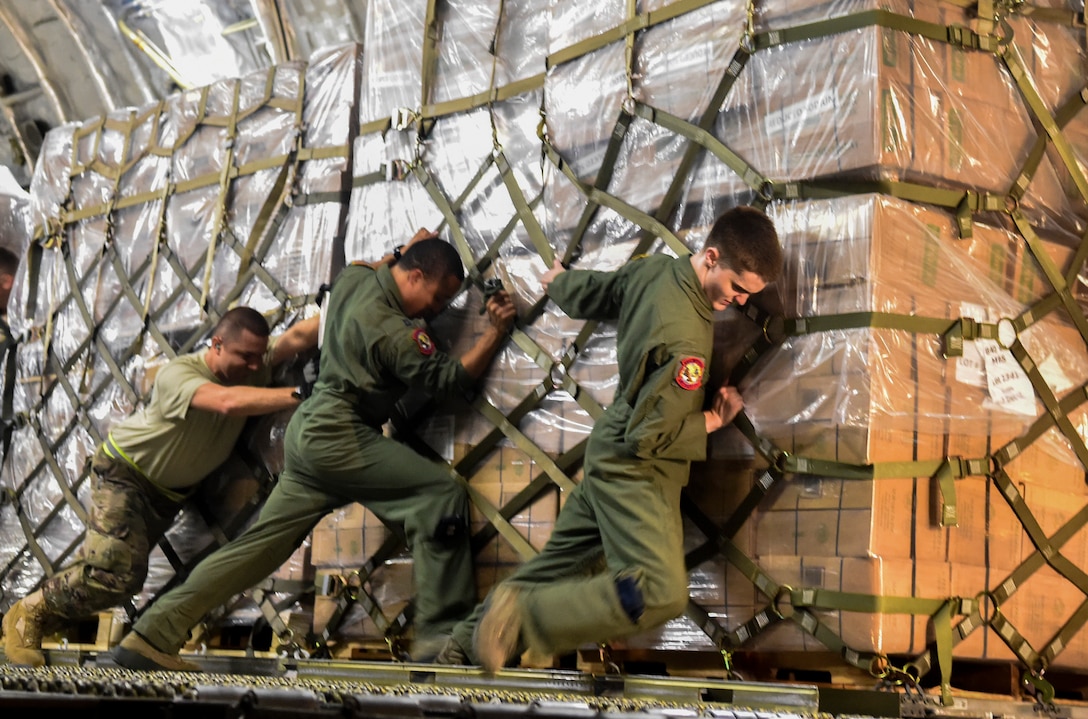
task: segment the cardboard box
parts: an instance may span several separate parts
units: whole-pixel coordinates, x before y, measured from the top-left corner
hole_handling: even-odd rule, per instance
[[[999,607],[1001,614],[1014,632],[1007,636],[1018,647],[1017,634],[1026,639],[1031,647],[1027,652],[1044,650],[1084,600],[1084,594],[1068,581],[1044,565],[1019,586],[1008,583],[1010,572],[963,564],[952,564],[951,569],[953,595],[979,599],[983,620],[994,617],[995,604],[986,594],[1003,586],[1016,588]],[[996,629],[980,622],[964,626],[970,629],[966,637],[957,644],[953,652],[953,657],[1008,661],[1017,660],[1016,655]],[[1084,632],[1080,631],[1059,653],[1050,668],[1082,669],[1088,659]]]
[[[875,558],[848,558],[805,556],[776,557],[769,556],[760,558],[760,566],[776,583],[798,589],[819,589],[887,597],[915,597],[941,599],[951,596],[949,566],[945,563]],[[829,608],[810,609],[818,620],[856,651],[881,653],[909,653],[923,650],[931,636],[929,617],[904,614],[847,612]],[[791,621],[784,621],[756,637],[752,648],[769,651],[827,650],[820,642]]]
[[[1010,570],[1018,564],[1023,544],[1027,541],[1020,522],[994,483],[985,477],[969,477],[955,481],[958,525],[946,530],[949,541],[948,561],[954,564],[987,566]]]

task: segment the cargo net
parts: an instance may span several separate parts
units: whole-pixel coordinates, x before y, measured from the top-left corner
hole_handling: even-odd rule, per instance
[[[499,278],[519,306],[518,324],[475,400],[449,406],[410,396],[391,431],[426,455],[446,462],[472,496],[480,594],[542,548],[566,492],[578,482],[586,435],[615,389],[615,326],[567,319],[543,298],[538,278],[557,258],[577,268],[613,269],[641,253],[697,251],[716,215],[737,203],[761,206],[775,219],[787,254],[786,276],[762,298],[722,314],[710,381],[739,384],[747,407],[732,429],[712,438],[710,460],[696,466],[684,502],[692,596],[686,616],[613,647],[707,649],[722,652],[827,649],[890,684],[914,685],[936,665],[946,700],[953,657],[1017,660],[1038,687],[1048,667],[1088,667],[1088,541],[1086,320],[1081,306],[1088,217],[1084,11],[1021,4],[814,2],[411,3],[371,0],[364,46],[330,49],[311,59],[49,133],[33,185],[41,235],[18,279],[5,393],[6,445],[0,581],[8,605],[65,562],[80,544],[87,490],[85,461],[108,428],[145,398],[152,368],[199,343],[216,317],[236,302],[254,306],[282,325],[314,311],[313,293],[347,261],[377,259],[422,226],[436,229],[457,248],[469,272],[464,291],[434,324],[455,354],[483,331],[481,288]],[[305,582],[316,571],[312,632],[304,641],[286,625],[274,578],[255,593],[278,632],[301,651],[327,652],[339,637],[396,641],[410,623],[411,574],[400,539],[359,506],[330,514],[280,580]],[[130,614],[241,526],[278,468],[282,417],[269,419],[249,435],[233,473],[205,484],[251,485],[227,519],[207,508],[186,513],[158,549],[152,577]]]

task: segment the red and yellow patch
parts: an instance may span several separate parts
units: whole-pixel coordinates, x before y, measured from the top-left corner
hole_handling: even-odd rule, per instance
[[[676,382],[682,389],[689,390],[696,390],[701,387],[705,370],[705,362],[700,358],[691,356],[681,358],[678,371],[676,377]]]
[[[435,345],[425,330],[421,328],[414,329],[412,336],[421,354],[425,356],[431,356],[435,350]]]

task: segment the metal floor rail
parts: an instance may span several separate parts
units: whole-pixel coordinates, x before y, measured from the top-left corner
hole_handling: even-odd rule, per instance
[[[47,652],[50,666],[35,669],[0,663],[0,710],[6,716],[48,715],[113,716],[119,709],[150,717],[367,717],[371,719],[597,719],[707,717],[718,719],[831,719],[837,717],[902,717],[908,719],[982,719],[1019,718],[1088,719],[1088,705],[1060,703],[1046,706],[1005,698],[956,698],[954,706],[942,706],[934,696],[898,691],[828,688],[814,685],[750,682],[634,675],[596,675],[578,671],[511,669],[491,676],[474,667],[452,667],[420,664],[218,655],[185,655],[200,664],[205,673],[135,672],[115,666],[107,653],[55,650]]]

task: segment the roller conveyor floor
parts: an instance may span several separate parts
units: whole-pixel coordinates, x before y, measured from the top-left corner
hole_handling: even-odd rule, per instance
[[[711,717],[718,719],[833,719],[837,717],[909,717],[913,719],[990,719],[1012,717],[1088,719],[1088,706],[1056,704],[1046,706],[1002,698],[957,698],[954,706],[942,706],[937,697],[910,692],[830,688],[812,685],[626,675],[597,675],[576,671],[511,669],[489,676],[477,668],[399,663],[218,655],[186,656],[202,666],[204,673],[134,672],[114,665],[108,654],[58,650],[48,652],[48,667],[30,668],[0,663],[0,711],[3,716],[117,716],[119,711],[147,717],[369,717],[375,719],[530,719],[595,719],[600,716]]]

